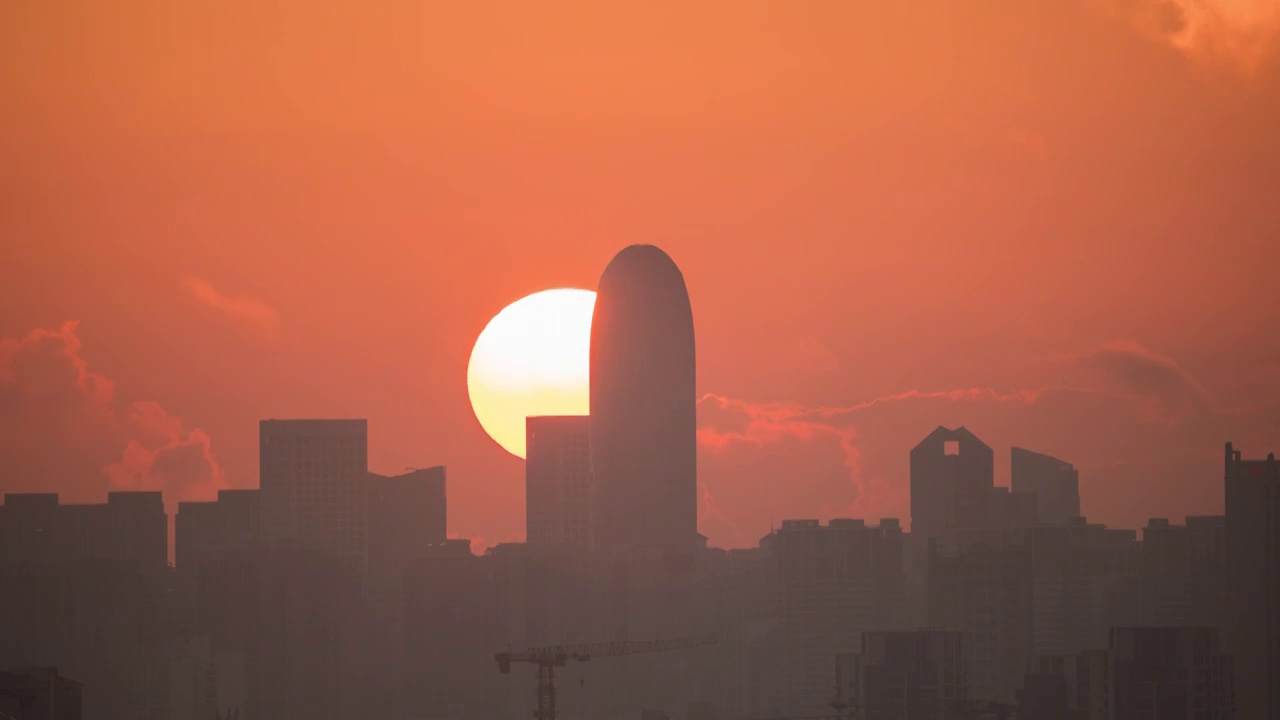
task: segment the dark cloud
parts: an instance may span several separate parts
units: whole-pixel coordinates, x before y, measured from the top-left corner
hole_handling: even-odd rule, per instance
[[[1136,343],[1127,342],[1113,344],[1065,359],[1070,372],[1065,379],[1068,386],[1099,391],[1115,391],[1143,401],[1152,419],[1175,421],[1218,413],[1217,403],[1210,392],[1177,363],[1170,358],[1151,351]]]

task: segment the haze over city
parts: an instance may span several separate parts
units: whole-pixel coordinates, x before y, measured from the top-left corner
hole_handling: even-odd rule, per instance
[[[224,575],[184,575],[179,506],[245,508],[288,521],[243,527],[245,547],[329,553],[361,568],[313,622],[368,612],[377,643],[417,627],[400,593],[436,577],[412,564],[445,551],[506,568],[548,542],[599,558],[649,544],[718,579],[710,548],[752,568],[786,530],[857,528],[885,536],[902,586],[857,628],[917,630],[940,617],[929,600],[934,533],[1091,527],[1138,558],[1139,528],[1210,529],[1217,566],[1230,519],[1224,475],[1273,472],[1280,421],[1280,1],[1104,0],[852,3],[438,4],[273,3],[74,5],[9,3],[0,13],[0,238],[0,491],[20,508],[101,505],[165,521],[164,563],[191,598],[209,581],[313,566],[271,555]],[[717,706],[731,720],[810,712],[838,648],[824,646],[793,667],[715,672],[803,679]],[[556,618],[484,643],[634,641],[705,631],[692,609],[676,624],[631,618],[627,632],[573,627],[560,597]],[[1059,643],[1053,657],[1116,647],[1114,627],[1226,627],[1226,598],[1184,616],[1123,609],[1079,632],[1099,646]],[[1040,456],[1067,466],[1077,489],[1027,514],[1010,463]],[[360,484],[309,500],[289,464],[334,437],[337,466],[359,472]],[[229,643],[249,665],[271,654],[238,646],[251,624],[208,620],[202,607],[163,632]],[[965,466],[970,508],[920,448],[973,440],[990,465]],[[979,665],[971,694],[1014,704],[1028,668]],[[12,521],[0,560],[24,569],[42,522]],[[424,694],[416,710],[470,720],[488,687],[475,684],[466,702]],[[457,597],[417,600],[453,612],[485,586],[460,563],[447,571]],[[55,665],[58,654],[33,630],[3,663]],[[736,662],[753,652],[745,620],[720,638]],[[525,463],[538,429],[557,443],[557,464]],[[202,536],[193,566],[230,541]],[[972,580],[963,553],[944,577]],[[1219,576],[1178,580],[1223,593]],[[1008,508],[987,497],[990,487],[1011,489]],[[1039,658],[1040,637],[1009,657]],[[245,700],[297,712],[295,700]]]

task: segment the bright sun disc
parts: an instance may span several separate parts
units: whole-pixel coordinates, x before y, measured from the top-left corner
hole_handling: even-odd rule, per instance
[[[589,413],[589,367],[591,322],[596,293],[588,290],[563,288],[538,292],[512,303],[491,319],[479,336],[471,353],[467,374],[468,391],[475,415],[486,432],[502,447],[522,459],[526,452],[526,417],[546,415],[585,415]]]

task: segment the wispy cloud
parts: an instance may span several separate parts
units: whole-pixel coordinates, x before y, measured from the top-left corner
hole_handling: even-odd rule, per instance
[[[246,322],[265,332],[273,332],[279,327],[280,319],[276,310],[258,299],[245,296],[232,296],[225,294],[203,279],[189,276],[183,279],[184,288],[198,301],[234,319]]]

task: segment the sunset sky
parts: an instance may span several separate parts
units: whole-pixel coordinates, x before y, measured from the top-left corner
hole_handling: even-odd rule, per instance
[[[699,346],[701,530],[718,546],[752,546],[774,521],[794,517],[907,517],[908,450],[938,425],[965,425],[996,450],[997,483],[1006,483],[1011,444],[1055,455],[1079,467],[1084,509],[1092,519],[1130,527],[1152,517],[1221,512],[1223,442],[1259,458],[1280,445],[1280,0],[1012,0],[766,3],[138,2],[0,2],[0,458],[0,491],[61,490],[65,501],[101,501],[109,488],[164,488],[170,500],[212,498],[215,487],[256,487],[259,418],[368,417],[371,470],[448,464],[450,533],[486,544],[523,538],[523,464],[489,439],[470,411],[465,380],[469,351],[486,322],[507,304],[538,289],[593,287],[611,255],[632,242],[658,243],[684,270]]]

